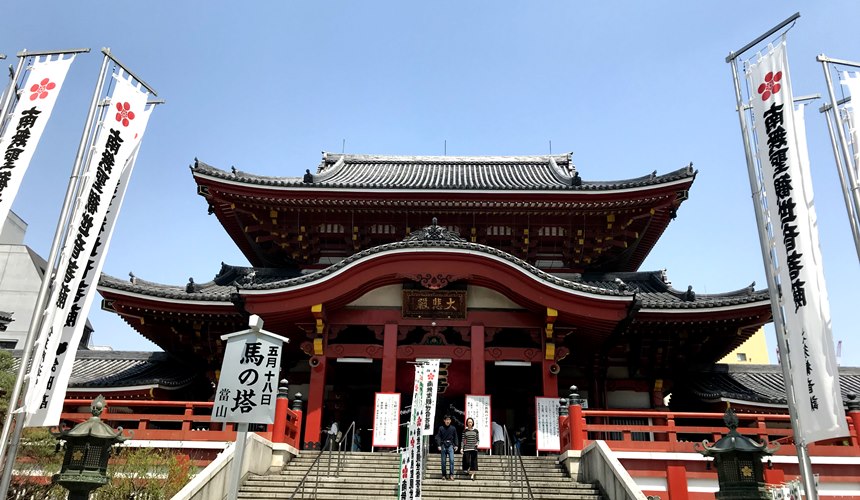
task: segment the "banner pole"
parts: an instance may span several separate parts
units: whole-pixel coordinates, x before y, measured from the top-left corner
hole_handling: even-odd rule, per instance
[[[836,105],[826,104],[818,110],[824,114],[831,140],[831,143],[842,190],[847,213],[858,257],[860,260],[860,227],[858,227],[858,219],[857,210],[859,207],[854,205],[851,194],[846,180],[842,158],[836,138],[836,133],[829,112],[832,108],[834,114],[839,112]]]
[[[10,64],[10,82],[9,87],[4,97],[3,103],[0,106],[0,112],[3,112],[0,116],[0,134],[2,134],[8,123],[9,117],[14,101],[13,97],[16,93],[17,89],[16,81],[23,68],[26,57],[21,57],[18,62],[17,69],[13,72]]]
[[[779,359],[783,374],[786,392],[786,399],[793,432],[800,473],[807,495],[807,500],[818,500],[818,495],[814,483],[811,466],[805,443],[796,441],[800,437],[793,384],[789,363],[788,350],[784,320],[779,300],[779,292],[774,274],[767,229],[767,219],[763,211],[761,199],[761,190],[756,173],[756,166],[750,139],[750,134],[745,115],[741,90],[737,54],[732,53],[727,60],[731,66],[738,114],[744,148],[760,246],[767,281],[773,319],[779,351]]]
[[[79,146],[75,158],[72,171],[52,243],[44,277],[42,281],[25,342],[25,347],[21,360],[14,390],[9,405],[10,411],[4,423],[0,444],[0,457],[5,457],[0,484],[0,498],[6,498],[24,422],[23,406],[19,406],[18,402],[26,396],[26,388],[24,384],[29,382],[28,366],[33,352],[33,345],[44,318],[49,285],[53,281],[54,267],[59,251],[70,206],[76,195],[78,180],[93,121],[99,97],[102,91],[108,64],[108,58],[104,57],[98,80],[96,84]],[[13,418],[14,416],[14,427],[11,438],[7,439]]]
[[[850,183],[849,190],[855,209],[860,208],[860,189],[858,189],[858,181],[856,173],[856,165],[854,165],[853,157],[848,153],[849,149],[847,139],[845,135],[845,126],[838,108],[837,100],[834,92],[830,70],[828,65],[831,60],[822,54],[815,58],[821,62],[823,69],[827,86],[828,94],[833,105],[837,131],[841,148],[841,152]],[[857,246],[858,256],[860,258],[860,246]],[[855,235],[855,245],[857,245],[857,238]]]

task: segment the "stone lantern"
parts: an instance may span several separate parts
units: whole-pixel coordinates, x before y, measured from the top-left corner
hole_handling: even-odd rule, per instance
[[[128,439],[122,436],[122,427],[114,430],[99,418],[105,407],[105,399],[100,394],[91,405],[92,417],[70,429],[52,433],[57,439],[65,441],[65,453],[60,473],[52,476],[52,482],[60,485],[69,490],[69,500],[84,500],[89,498],[90,492],[108,483],[107,466],[112,446]]]
[[[772,455],[779,447],[779,443],[772,443],[772,448],[766,443],[759,443],[737,432],[738,419],[733,409],[729,408],[725,411],[724,420],[729,432],[722,438],[712,445],[706,440],[693,446],[695,450],[706,457],[713,457],[717,469],[719,489],[715,496],[717,500],[729,499],[740,500],[771,499],[771,495],[767,492],[762,461],[762,457]]]

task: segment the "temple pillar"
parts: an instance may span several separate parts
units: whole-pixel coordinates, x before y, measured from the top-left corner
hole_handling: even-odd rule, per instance
[[[485,329],[483,325],[472,325],[471,330],[471,394],[482,395],[486,393],[485,378],[485,373],[486,369],[485,362]]]
[[[550,360],[544,359],[541,364],[541,374],[543,389],[543,397],[559,397],[558,384],[558,376],[552,372],[552,368],[555,364],[554,360]]]
[[[381,392],[394,393],[396,390],[397,345],[398,327],[397,323],[389,323],[384,326],[382,369],[381,380]]]
[[[325,385],[327,360],[325,356],[311,358],[318,361],[318,365],[311,367],[311,373],[306,416],[304,434],[304,449],[320,449],[322,444],[321,440],[322,420],[322,412],[323,406]]]

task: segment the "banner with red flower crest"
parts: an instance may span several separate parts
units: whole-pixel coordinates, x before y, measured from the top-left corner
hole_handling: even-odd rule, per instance
[[[840,392],[836,360],[832,337],[828,296],[824,279],[804,127],[802,123],[802,113],[795,111],[784,40],[765,54],[748,63],[746,74],[751,94],[751,104],[756,141],[756,154],[761,170],[761,178],[772,240],[772,255],[776,267],[780,293],[779,301],[784,315],[786,340],[789,350],[787,354],[792,380],[786,383],[786,391],[793,391],[798,421],[798,442],[805,444],[825,439],[847,436],[848,430]]]
[[[74,59],[74,54],[40,56],[30,65],[24,85],[17,93],[17,102],[0,139],[0,149],[3,155],[0,159],[0,222],[5,221],[20,186],[49,119],[69,68]]]
[[[113,75],[114,87],[110,100],[110,106],[102,120],[82,180],[82,184],[60,258],[58,269],[43,322],[36,342],[30,381],[25,406],[26,426],[57,425],[59,418],[74,359],[94,292],[92,284],[100,272],[105,251],[133,161],[144,133],[151,109],[147,109],[148,93],[122,75]]]

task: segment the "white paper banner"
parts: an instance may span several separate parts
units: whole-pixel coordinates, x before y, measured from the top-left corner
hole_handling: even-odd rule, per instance
[[[434,427],[437,402],[437,396],[438,380],[440,363],[440,359],[432,359],[424,363],[424,396],[422,399],[422,408],[423,412],[422,423],[422,435],[433,435],[435,431]]]
[[[778,264],[778,277],[782,292],[780,299],[784,315],[793,387],[786,387],[794,393],[798,418],[799,442],[806,443],[849,435],[839,388],[836,359],[832,338],[829,306],[819,245],[816,214],[801,114],[795,114],[784,41],[758,60],[750,63],[747,72],[748,84],[753,93],[751,103],[757,141],[757,150],[773,237],[772,243]]]
[[[372,443],[372,447],[389,447],[394,448],[398,447],[399,439],[400,407],[401,395],[398,393],[376,393]]]
[[[464,425],[465,419],[472,418],[474,421],[474,425],[479,434],[479,438],[478,449],[489,449],[491,446],[491,398],[487,395],[466,395],[465,400]]]
[[[0,150],[4,154],[0,161],[0,221],[5,221],[53,109],[69,68],[74,59],[74,54],[69,54],[67,58],[51,60],[48,56],[43,56],[43,60],[33,63],[23,87],[20,91],[19,98],[10,119],[0,140]]]
[[[26,426],[44,425],[32,419],[37,410],[47,409],[50,401],[48,391],[57,380],[58,353],[76,349],[78,345],[62,344],[60,338],[70,316],[80,315],[82,311],[74,309],[76,296],[83,280],[83,276],[96,245],[101,227],[119,183],[123,168],[135,151],[144,131],[146,119],[138,119],[138,114],[145,114],[147,94],[125,79],[116,77],[111,100],[116,109],[109,113],[97,134],[94,151],[83,175],[81,195],[76,202],[69,233],[63,248],[51,296],[37,342],[25,406]]]
[[[536,413],[536,447],[537,451],[553,451],[557,452],[561,451],[559,428],[559,398],[541,397],[535,397]]]

